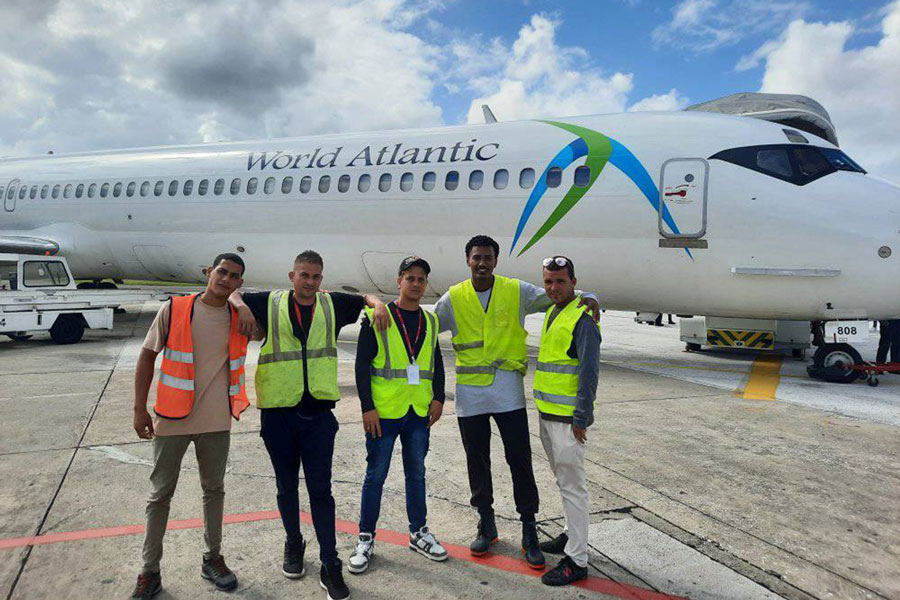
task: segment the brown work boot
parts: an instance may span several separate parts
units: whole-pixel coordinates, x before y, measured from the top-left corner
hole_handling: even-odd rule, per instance
[[[134,599],[147,600],[154,597],[162,590],[160,573],[143,573],[138,576],[136,585],[130,598]]]
[[[237,588],[238,584],[236,576],[226,565],[224,559],[221,554],[212,555],[208,554],[204,554],[201,571],[201,577],[214,583],[216,588],[221,591],[231,591]]]

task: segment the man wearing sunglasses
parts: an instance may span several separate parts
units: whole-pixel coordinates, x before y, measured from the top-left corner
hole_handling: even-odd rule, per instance
[[[534,382],[534,397],[540,416],[540,434],[542,443],[557,480],[567,524],[559,537],[539,545],[544,552],[564,555],[557,566],[543,575],[542,583],[552,586],[563,586],[587,577],[589,502],[584,465],[584,455],[587,429],[592,423],[599,369],[600,335],[598,326],[578,300],[573,262],[564,256],[554,256],[543,260],[543,281],[546,294],[554,302],[545,315]]]
[[[535,519],[539,505],[538,492],[534,477],[524,391],[524,378],[528,362],[524,321],[526,315],[544,311],[553,304],[543,289],[526,282],[493,274],[498,261],[499,245],[490,236],[478,235],[469,240],[464,249],[472,277],[453,286],[441,298],[435,308],[442,331],[451,330],[456,360],[456,413],[466,457],[471,494],[470,504],[478,510],[480,518],[476,537],[469,547],[474,556],[483,556],[498,539],[493,504],[493,488],[490,457],[491,419],[497,424],[512,477],[515,504],[522,523],[522,548],[529,566],[538,569],[544,568],[545,560],[538,543]],[[599,320],[599,306],[594,296],[585,294],[582,301]]]

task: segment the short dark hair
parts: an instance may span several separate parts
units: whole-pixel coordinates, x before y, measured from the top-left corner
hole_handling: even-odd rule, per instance
[[[476,235],[469,240],[465,246],[466,258],[468,259],[472,248],[477,246],[493,248],[495,257],[499,257],[499,244],[492,238],[486,235]]]
[[[573,280],[575,279],[574,263],[566,257],[561,257],[567,261],[564,267],[552,262],[544,268],[550,271],[558,271],[563,269],[567,270],[570,279]]]
[[[315,251],[311,250],[305,250],[296,256],[294,263],[306,262],[318,265],[324,269],[324,264],[323,259],[321,255]]]
[[[238,264],[241,268],[241,276],[243,277],[246,268],[243,259],[238,255],[234,253],[223,253],[216,256],[213,263],[212,262],[213,267],[218,266],[223,260],[231,262]]]

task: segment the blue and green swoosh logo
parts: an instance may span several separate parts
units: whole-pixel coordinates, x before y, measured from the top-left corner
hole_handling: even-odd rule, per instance
[[[577,138],[560,150],[545,168],[532,191],[520,217],[510,252],[512,254],[531,216],[547,190],[547,174],[550,169],[556,167],[564,170],[577,160],[586,156],[584,164],[590,168],[590,177],[587,185],[583,187],[572,185],[554,210],[519,252],[516,256],[521,256],[545,236],[587,193],[609,163],[621,171],[638,187],[656,213],[659,209],[659,192],[649,173],[631,151],[614,139],[591,129],[556,121],[540,121],[575,134]],[[663,206],[663,220],[675,234],[680,233],[667,207]]]

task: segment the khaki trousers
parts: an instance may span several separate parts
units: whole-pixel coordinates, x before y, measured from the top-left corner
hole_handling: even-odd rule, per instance
[[[163,541],[168,521],[171,499],[174,494],[180,473],[182,460],[190,443],[194,443],[203,495],[204,538],[209,554],[220,554],[224,506],[224,478],[230,444],[230,431],[187,435],[157,436],[152,441],[154,465],[150,478],[152,490],[146,509],[146,526],[143,550],[144,573],[159,572],[163,549]]]
[[[584,464],[585,445],[576,440],[570,423],[552,421],[540,418],[540,437],[551,467],[554,472],[560,492],[566,521],[565,530],[569,538],[564,551],[579,567],[586,567],[588,562],[589,501]]]

